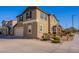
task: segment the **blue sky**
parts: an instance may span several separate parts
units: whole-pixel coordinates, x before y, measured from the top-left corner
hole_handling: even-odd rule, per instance
[[[77,6],[39,6],[41,9],[51,14],[55,14],[60,23],[61,26],[65,28],[68,28],[72,26],[72,15],[76,15],[74,17],[74,27],[79,29],[79,7]],[[22,13],[27,7],[28,6],[0,6],[0,27],[1,25],[2,20],[16,20],[16,16]]]

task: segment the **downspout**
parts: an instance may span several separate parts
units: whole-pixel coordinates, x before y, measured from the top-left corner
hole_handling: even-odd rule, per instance
[[[49,41],[51,37],[50,26],[50,14],[48,14],[48,35]]]
[[[50,35],[50,14],[48,14],[48,32]]]

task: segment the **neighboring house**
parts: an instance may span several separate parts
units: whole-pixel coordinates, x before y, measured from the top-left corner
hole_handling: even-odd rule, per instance
[[[5,20],[7,21],[3,20],[2,22],[3,34],[6,35],[13,35],[14,31],[13,27],[14,27],[17,22],[16,20]]]
[[[8,21],[10,20],[5,20],[7,21],[3,20],[2,23],[3,35],[8,35],[8,26],[7,28],[8,25]]]
[[[50,33],[48,32],[53,33],[57,35],[59,35],[57,34],[61,32],[61,28],[55,16],[56,15],[52,15],[45,12],[40,9],[40,8],[32,6],[33,7],[28,7],[23,13],[18,16],[17,17],[17,23],[14,27],[14,35],[17,36],[21,36],[29,38],[41,38],[42,37],[44,33]]]

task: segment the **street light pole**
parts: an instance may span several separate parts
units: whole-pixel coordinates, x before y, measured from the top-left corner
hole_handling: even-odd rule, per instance
[[[72,27],[74,30],[74,16],[76,15],[72,15]]]

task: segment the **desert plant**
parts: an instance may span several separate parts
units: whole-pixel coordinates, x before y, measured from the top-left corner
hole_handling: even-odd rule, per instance
[[[44,33],[42,37],[42,40],[45,41],[49,39],[49,37],[48,33]]]
[[[70,33],[69,36],[72,37],[75,35],[72,33]]]
[[[53,40],[50,41],[53,43],[60,43],[60,38],[58,37],[53,37]]]

